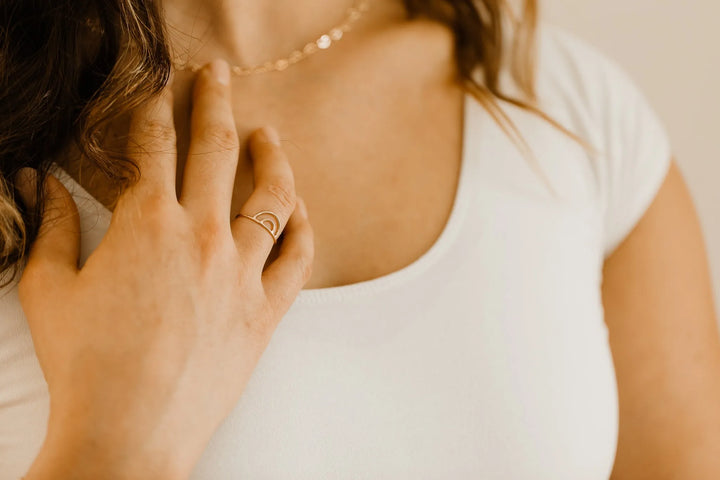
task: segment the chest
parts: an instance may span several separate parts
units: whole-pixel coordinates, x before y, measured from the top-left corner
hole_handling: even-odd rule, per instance
[[[437,85],[423,96],[420,92],[393,88],[388,85],[354,93],[353,86],[344,83],[320,94],[316,91],[271,95],[237,89],[234,101],[240,139],[253,129],[266,124],[275,125],[281,133],[281,139],[294,170],[297,193],[306,201],[315,233],[316,244],[314,274],[307,287],[314,288],[344,285],[378,277],[406,266],[426,252],[440,234],[450,214],[458,181],[462,153],[463,91],[451,85]],[[250,159],[243,152],[239,164],[232,211],[238,213],[252,190],[252,172]],[[182,139],[189,136],[181,132]]]
[[[477,478],[608,479],[616,446],[617,426],[617,397],[600,296],[600,218],[596,202],[553,202],[532,192],[542,191],[540,181],[490,124],[474,122],[473,128],[487,129],[494,141],[471,142],[454,211],[442,236],[426,256],[389,278],[333,289],[305,290],[283,319],[234,412],[224,422],[209,445],[192,478],[354,478]],[[11,290],[0,304],[5,319],[0,330],[0,350],[5,356],[0,369],[0,437],[7,450],[0,452],[0,467],[21,475],[42,442],[47,414],[47,394],[17,298]],[[99,244],[109,219],[100,219],[87,207],[82,213],[84,259]],[[548,146],[543,157],[561,158],[556,150]],[[580,161],[568,163],[581,171]]]
[[[455,80],[451,44],[446,34],[430,35],[426,32],[409,43],[407,34],[392,34],[376,47],[372,42],[362,51],[350,50],[348,59],[338,59],[332,70],[272,74],[264,77],[234,78],[233,83],[233,108],[239,137],[243,143],[253,129],[272,124],[279,130],[283,146],[294,170],[297,192],[306,202],[315,234],[315,262],[309,288],[337,286],[372,279],[400,269],[420,257],[436,241],[448,219],[456,193],[462,153],[465,94]],[[175,81],[175,114],[178,139],[178,186],[189,143],[192,78],[190,74],[180,74]],[[251,161],[242,147],[231,211],[237,214],[253,189]],[[420,52],[427,43],[433,44],[433,57],[420,60]],[[92,195],[102,198],[102,186],[83,184]],[[394,68],[399,54],[409,64]],[[116,138],[123,138],[119,128]]]
[[[452,235],[444,235],[433,255],[400,272],[402,278],[318,292],[305,291],[278,328],[235,412],[220,429],[193,478],[220,477],[219,463],[231,473],[243,472],[260,477],[284,478],[290,470],[298,478],[470,478],[607,479],[611,470],[617,435],[617,408],[613,368],[600,306],[598,264],[593,244],[596,226],[577,227],[595,215],[591,207],[554,208],[529,204],[528,200],[489,190],[478,192],[465,191],[450,224]]]

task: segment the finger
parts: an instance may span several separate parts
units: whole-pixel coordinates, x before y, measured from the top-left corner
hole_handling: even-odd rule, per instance
[[[166,86],[162,92],[146,102],[133,112],[129,128],[126,154],[137,166],[140,172],[140,176],[137,183],[132,186],[130,190],[143,194],[164,195],[170,198],[176,199],[176,191],[175,184],[177,164],[176,135],[173,118],[173,96],[170,86]]]
[[[310,279],[314,255],[314,242],[313,231],[308,219],[307,212],[304,202],[298,198],[297,203],[297,208],[290,218],[286,230],[278,258],[263,273],[262,280],[266,295],[271,302],[284,312],[289,308],[303,286]]]
[[[226,223],[230,215],[230,208],[239,154],[239,141],[231,107],[230,72],[227,63],[217,59],[201,70],[195,83],[193,107],[191,122],[191,138],[187,161],[183,176],[183,182],[180,203],[204,216],[215,215]]]
[[[267,127],[253,133],[249,142],[254,171],[254,190],[239,212],[252,217],[261,212],[269,212],[273,215],[264,214],[260,219],[276,224],[273,229],[277,237],[283,231],[288,219],[295,208],[296,197],[293,172],[286,155],[279,145],[279,137],[274,129]],[[247,218],[239,216],[234,219],[231,225],[236,244],[241,255],[249,260],[253,266],[263,266],[274,244],[273,237],[266,229]]]
[[[44,185],[45,200],[40,228],[28,255],[28,260],[21,281],[24,291],[28,288],[44,290],[43,285],[61,285],[65,282],[60,277],[74,276],[77,272],[80,250],[80,225],[78,209],[71,195],[61,182],[49,174]],[[18,190],[25,203],[31,208],[35,205],[36,193],[37,171],[25,167],[18,174]]]

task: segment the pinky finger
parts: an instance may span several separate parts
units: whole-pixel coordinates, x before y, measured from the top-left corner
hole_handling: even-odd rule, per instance
[[[278,256],[263,273],[262,280],[266,295],[276,311],[286,312],[290,307],[301,289],[308,281],[311,275],[314,256],[314,240],[313,231],[307,216],[307,211],[303,200],[297,197],[297,206],[290,218],[284,232],[284,237]]]

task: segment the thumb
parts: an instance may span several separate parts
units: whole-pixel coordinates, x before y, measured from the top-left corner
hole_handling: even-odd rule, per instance
[[[42,220],[37,237],[30,250],[25,271],[27,273],[39,267],[51,267],[54,272],[58,267],[68,273],[77,273],[78,267],[80,244],[80,226],[78,209],[71,195],[61,182],[52,175],[48,175],[44,184],[44,204],[41,209],[42,215]],[[18,192],[27,206],[32,209],[36,203],[36,198],[38,175],[36,169],[24,168],[17,173],[16,182]]]

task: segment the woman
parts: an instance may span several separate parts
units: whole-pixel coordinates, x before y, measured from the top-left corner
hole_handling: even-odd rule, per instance
[[[3,13],[2,144],[4,265],[10,273],[28,259],[19,286],[8,284],[2,302],[0,344],[0,470],[6,478],[354,478],[694,478],[716,478],[720,471],[720,348],[701,233],[689,196],[674,163],[665,131],[640,91],[616,65],[573,37],[545,24],[534,32],[535,3],[529,0],[517,25],[502,1],[372,1],[353,4],[348,0],[207,1],[89,0],[38,5],[12,1]],[[175,70],[172,85],[163,89],[169,71]]]

